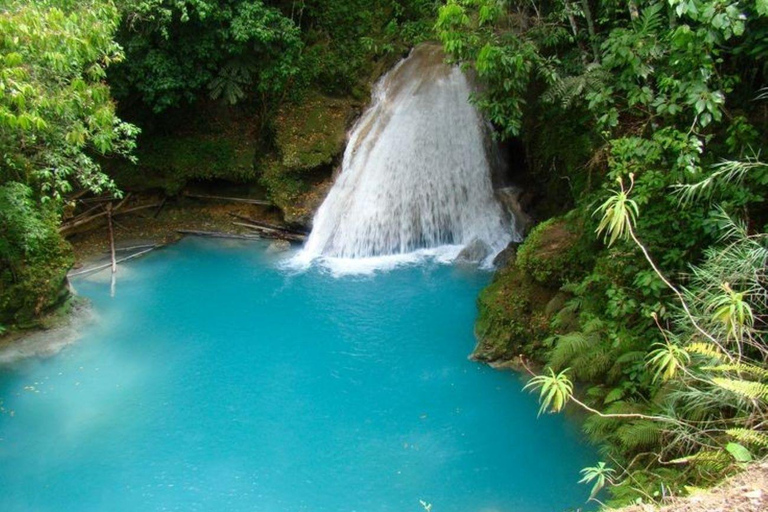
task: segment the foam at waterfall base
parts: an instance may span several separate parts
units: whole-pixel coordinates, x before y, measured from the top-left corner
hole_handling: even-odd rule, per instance
[[[333,276],[340,277],[358,275],[362,276],[391,271],[404,266],[434,263],[448,265],[455,263],[465,245],[442,245],[437,247],[421,249],[407,253],[376,256],[361,258],[344,258],[323,256],[319,257],[301,251],[283,262],[282,266],[283,270],[302,272],[314,267],[319,267],[325,269]],[[493,260],[502,248],[494,248],[488,256],[478,263],[479,269],[493,269]]]

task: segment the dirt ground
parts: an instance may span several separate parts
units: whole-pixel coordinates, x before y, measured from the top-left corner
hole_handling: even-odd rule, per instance
[[[708,490],[695,493],[688,497],[672,499],[668,503],[661,507],[649,505],[637,505],[620,509],[615,512],[768,512],[768,460],[752,465],[745,471]]]

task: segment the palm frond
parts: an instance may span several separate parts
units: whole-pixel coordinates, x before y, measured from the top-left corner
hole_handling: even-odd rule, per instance
[[[684,204],[700,198],[707,198],[711,197],[713,193],[726,184],[741,184],[746,177],[751,173],[764,172],[768,170],[768,164],[760,161],[756,155],[742,160],[725,160],[713,166],[713,172],[705,178],[695,183],[689,184],[681,184],[674,187],[676,195],[678,194],[680,202]]]
[[[702,367],[702,370],[717,372],[731,372],[747,374],[760,379],[768,379],[768,369],[763,368],[753,364],[745,363],[741,362],[741,363],[726,364],[715,366]]]

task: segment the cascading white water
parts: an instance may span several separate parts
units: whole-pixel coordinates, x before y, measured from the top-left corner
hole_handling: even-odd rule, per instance
[[[507,216],[495,198],[491,180],[491,154],[487,128],[482,118],[469,101],[471,85],[459,68],[446,65],[441,49],[436,45],[420,45],[379,82],[374,92],[372,105],[354,127],[344,155],[342,169],[328,196],[316,214],[312,231],[299,259],[307,261],[320,257],[339,258],[367,258],[386,255],[401,255],[422,249],[448,245],[463,246],[477,240],[487,245],[491,255],[504,248],[514,236]]]

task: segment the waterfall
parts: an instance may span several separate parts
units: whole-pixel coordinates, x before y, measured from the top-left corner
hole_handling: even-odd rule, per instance
[[[345,151],[341,170],[332,189],[314,218],[313,229],[299,258],[307,262],[317,258],[356,259],[405,254],[448,246],[453,258],[466,245],[482,246],[483,258],[488,260],[516,237],[507,214],[495,198],[491,178],[495,147],[489,137],[490,132],[485,122],[468,100],[472,89],[467,77],[457,68],[445,64],[441,47],[425,44],[418,47],[380,80],[374,90],[372,104],[353,128]]]

